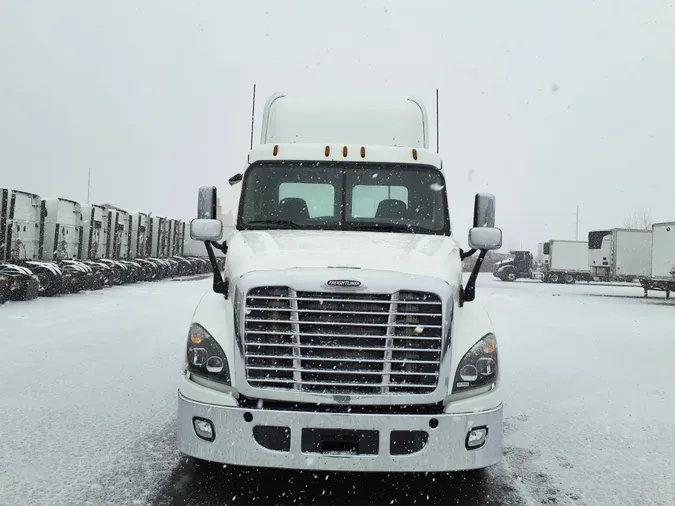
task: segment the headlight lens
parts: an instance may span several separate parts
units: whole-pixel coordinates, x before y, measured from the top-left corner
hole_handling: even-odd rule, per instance
[[[496,337],[492,334],[487,334],[474,345],[465,355],[460,362],[458,366],[453,387],[453,393],[455,393],[486,386],[496,381],[498,376],[498,367],[497,344]]]
[[[228,364],[227,359],[221,347],[211,335],[201,326],[197,324],[192,324],[189,332],[187,346],[187,370],[192,373],[215,381],[229,385],[231,384]]]

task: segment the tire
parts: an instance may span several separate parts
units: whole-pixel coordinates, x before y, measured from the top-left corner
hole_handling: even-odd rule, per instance
[[[507,273],[506,278],[507,281],[512,282],[516,280],[517,278],[516,274],[513,272],[511,271]]]
[[[560,278],[558,274],[554,272],[555,273],[551,273],[548,278],[550,283],[558,283],[560,282]]]
[[[51,297],[60,294],[62,290],[62,280],[59,275],[55,274],[47,269],[41,268],[34,271],[40,282],[40,295],[44,297]]]
[[[576,279],[575,278],[572,274],[566,274],[564,278],[564,282],[567,284],[571,284],[575,283]]]

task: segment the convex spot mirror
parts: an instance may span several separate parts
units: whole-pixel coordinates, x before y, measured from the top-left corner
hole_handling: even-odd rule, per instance
[[[474,205],[473,228],[486,227],[495,227],[495,196],[491,194],[478,193],[475,197]]]
[[[205,186],[198,189],[198,200],[197,219],[217,219],[217,189],[213,186]]]
[[[481,250],[496,250],[502,248],[502,233],[501,229],[493,227],[475,227],[469,230],[468,241],[469,245],[472,249]]]
[[[193,219],[190,223],[190,235],[193,240],[204,241],[219,241],[223,235],[223,225],[221,221],[216,219],[199,219]]]
[[[231,186],[235,186],[233,185],[237,184],[243,180],[243,176],[241,173],[237,173],[228,180],[228,181]]]

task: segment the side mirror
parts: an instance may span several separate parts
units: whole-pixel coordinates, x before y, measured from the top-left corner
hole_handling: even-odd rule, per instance
[[[217,216],[217,189],[213,186],[207,186],[203,187],[200,187],[198,193],[198,200],[197,219],[215,219]],[[191,235],[192,233],[192,223],[191,225]]]
[[[469,244],[472,249],[481,250],[496,250],[502,248],[502,233],[501,229],[492,227],[475,227],[470,229],[468,239]]]
[[[218,241],[223,236],[223,225],[221,221],[216,219],[201,219],[193,219],[190,223],[190,235],[192,239],[200,241]]]
[[[229,184],[232,186],[242,181],[243,177],[244,176],[240,173],[238,173],[228,179]]]
[[[473,226],[474,228],[485,227],[495,227],[495,196],[491,194],[482,194],[480,193],[475,195],[474,209]]]

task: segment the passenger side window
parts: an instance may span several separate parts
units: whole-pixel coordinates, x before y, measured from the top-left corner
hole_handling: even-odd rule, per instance
[[[301,199],[305,201],[310,218],[325,217],[335,217],[335,189],[332,184],[309,183],[282,183],[279,187],[278,203],[285,199]]]
[[[353,218],[374,218],[380,203],[385,200],[398,200],[404,202],[408,207],[408,189],[404,186],[365,185],[355,185],[352,190],[352,204],[351,209]]]

